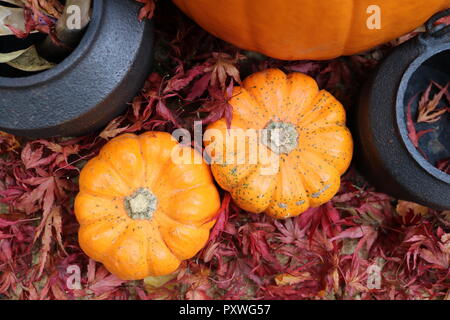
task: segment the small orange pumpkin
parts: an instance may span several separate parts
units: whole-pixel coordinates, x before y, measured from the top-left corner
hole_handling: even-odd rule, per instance
[[[330,200],[338,191],[340,184],[340,177],[347,169],[351,161],[353,149],[352,137],[345,124],[346,119],[344,107],[326,90],[319,90],[316,81],[310,77],[301,73],[294,73],[287,75],[277,69],[269,69],[252,75],[243,81],[242,86],[234,88],[233,96],[229,102],[233,107],[231,127],[228,129],[224,118],[208,126],[204,138],[205,150],[212,159],[211,169],[216,180],[221,187],[230,192],[236,204],[245,210],[255,213],[265,212],[274,218],[289,218],[300,214],[309,208],[318,206]],[[244,142],[240,143],[235,138],[246,136]]]
[[[195,155],[196,151],[189,147],[179,145],[170,134],[161,132],[148,132],[141,135],[125,134],[112,139],[101,150],[98,156],[90,160],[81,171],[79,183],[80,191],[75,200],[75,214],[80,224],[79,235],[79,243],[84,252],[94,260],[102,262],[109,271],[124,280],[142,279],[148,276],[166,275],[175,271],[183,260],[193,257],[207,242],[210,229],[215,224],[214,217],[220,206],[220,199],[208,166],[203,162],[196,164],[193,160],[186,164],[172,161],[173,153],[187,152],[190,156]]]

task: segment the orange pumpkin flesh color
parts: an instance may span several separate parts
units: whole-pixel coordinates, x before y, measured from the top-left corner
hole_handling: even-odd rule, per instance
[[[203,162],[199,164],[177,164],[171,161],[171,153],[186,148],[193,155],[196,151],[188,147],[181,147],[169,133],[149,132],[139,136],[128,134],[122,135],[111,140],[102,148],[99,155],[88,162],[81,172],[79,184],[80,191],[75,200],[75,214],[80,224],[79,243],[84,252],[94,260],[102,262],[109,271],[124,280],[142,279],[148,276],[166,275],[175,271],[183,260],[193,257],[207,242],[210,229],[215,223],[213,219],[220,206],[220,199],[208,166]]]
[[[212,163],[211,168],[215,179],[222,188],[230,192],[235,203],[243,209],[255,213],[265,212],[275,218],[289,218],[300,214],[309,208],[318,206],[330,200],[338,191],[340,184],[340,177],[347,169],[351,161],[353,149],[352,137],[345,125],[345,109],[328,91],[319,90],[316,81],[309,76],[299,73],[285,74],[277,69],[269,69],[252,75],[245,79],[240,87],[234,87],[233,96],[229,102],[233,106],[232,120],[230,129],[268,129],[279,128],[279,139],[272,141],[269,134],[247,139],[244,144],[220,137],[231,136],[225,120],[221,119],[208,127],[211,137],[205,135],[205,150],[216,162]],[[258,149],[268,153],[268,157],[255,157],[258,161],[250,161],[252,155]],[[279,164],[276,172],[262,171],[274,167],[275,162]]]
[[[329,59],[344,55],[350,55],[361,52],[396,38],[413,30],[421,25],[435,13],[450,6],[450,0],[293,0],[173,0],[176,5],[208,32],[243,49],[257,51],[274,58],[289,60],[311,59],[316,60]],[[380,25],[372,23],[378,14]]]

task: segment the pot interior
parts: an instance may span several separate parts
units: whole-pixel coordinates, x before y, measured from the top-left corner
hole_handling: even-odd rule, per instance
[[[450,49],[449,49],[432,56],[421,64],[412,75],[408,82],[404,98],[404,105],[405,107],[404,114],[407,115],[408,109],[408,105],[412,100],[411,109],[411,114],[417,133],[423,130],[434,130],[423,135],[419,140],[419,146],[418,151],[428,162],[434,166],[440,161],[450,158],[450,113],[448,112],[443,114],[438,121],[432,123],[416,121],[419,113],[419,103],[420,99],[429,86],[432,80],[444,88],[450,81]],[[450,107],[444,95],[436,110],[447,107]],[[437,86],[433,86],[430,96],[431,98],[440,91]]]
[[[41,56],[50,61],[57,64],[63,61],[71,54],[69,53],[62,56],[54,57],[50,57],[45,54],[45,52],[41,52],[39,46],[47,37],[47,35],[39,32],[36,33],[32,33],[24,39],[20,39],[13,35],[5,36],[0,37],[0,52],[5,53],[12,52],[25,49],[32,45],[36,45],[36,48]],[[0,63],[0,77],[13,78],[26,77],[34,75],[45,71],[30,72],[19,70],[10,66],[5,63]],[[65,5],[65,0],[59,2]],[[83,31],[83,36],[89,26]],[[2,5],[8,5],[8,3],[3,3],[2,1]],[[77,46],[73,47],[74,50]]]
[[[42,42],[46,37],[46,35],[41,33],[33,33],[24,39],[20,39],[12,35],[0,37],[0,52],[5,53],[12,52],[28,48],[32,45]],[[19,70],[12,67],[5,63],[0,63],[0,77],[8,77],[12,78],[19,77],[24,77],[39,73],[40,72],[28,72]]]

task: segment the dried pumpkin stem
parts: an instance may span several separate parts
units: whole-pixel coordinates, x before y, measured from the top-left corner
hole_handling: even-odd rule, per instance
[[[286,122],[278,121],[270,121],[265,128],[262,133],[261,139],[261,143],[263,144],[277,154],[281,154],[283,153],[288,154],[298,146],[298,133],[294,125],[290,123]]]
[[[156,196],[149,190],[145,188],[139,188],[131,195],[125,198],[125,206],[127,213],[131,219],[138,220],[148,220],[152,219],[154,213],[157,207],[158,201]]]

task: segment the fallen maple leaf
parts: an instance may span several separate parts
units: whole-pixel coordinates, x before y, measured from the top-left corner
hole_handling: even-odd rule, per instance
[[[442,90],[444,87],[440,85],[440,84],[434,81],[431,82],[440,90]],[[447,100],[450,104],[450,92],[448,89],[445,93],[445,95],[447,99]],[[447,85],[447,86],[450,85],[450,83],[448,84]],[[447,109],[449,109],[448,107]]]
[[[448,174],[450,174],[450,158],[446,158],[446,159],[439,160],[436,164],[436,167],[440,170]]]
[[[195,82],[190,91],[186,99],[191,101],[201,96],[207,89],[212,77],[211,73],[205,73],[200,79]]]
[[[210,81],[212,86],[213,86],[219,83],[223,91],[227,88],[226,81],[228,76],[232,78],[235,82],[240,83],[241,81],[239,71],[236,67],[236,63],[246,58],[244,55],[237,54],[234,58],[228,54],[219,52],[213,52],[212,57],[208,61],[211,65],[204,70],[211,73],[211,77]]]
[[[150,19],[153,17],[155,8],[155,0],[135,0],[137,1],[144,4],[144,7],[141,8],[138,18],[142,21],[144,18]]]
[[[192,68],[185,73],[182,66],[180,61],[178,66],[175,72],[175,76],[170,79],[167,83],[164,89],[163,93],[174,92],[179,91],[184,88],[192,82],[196,77],[205,73],[207,68],[203,65],[198,65]]]
[[[371,226],[360,225],[362,226],[357,226],[349,228],[345,230],[338,235],[330,239],[330,241],[333,241],[341,239],[361,239],[355,249],[353,254],[357,254],[364,244],[369,252],[378,236],[378,232]]]
[[[208,90],[211,98],[206,104],[197,111],[200,112],[205,112],[209,114],[202,120],[202,124],[206,125],[221,119],[225,118],[228,129],[231,127],[232,115],[232,107],[228,101],[232,97],[232,93],[234,85],[233,81],[231,81],[227,88],[225,94],[216,87],[210,87]]]
[[[44,215],[43,220],[38,228],[35,237],[35,241],[41,234],[41,230],[42,232],[41,248],[39,254],[39,271],[37,276],[38,278],[42,275],[47,259],[48,255],[50,251],[50,247],[52,240],[53,229],[54,230],[58,243],[62,251],[66,254],[68,253],[65,251],[62,239],[62,227],[61,208],[57,206],[53,207],[48,215]]]
[[[8,152],[17,150],[19,148],[20,144],[16,138],[16,137],[10,134],[0,131],[0,154]]]
[[[408,136],[411,141],[416,148],[420,151],[419,146],[419,141],[422,136],[430,132],[434,132],[434,129],[430,129],[424,130],[417,132],[413,121],[411,107],[416,97],[415,95],[410,101],[407,106],[407,114],[406,112],[407,120],[407,124]]]
[[[208,242],[213,242],[219,235],[221,232],[225,230],[225,227],[228,221],[229,213],[229,209],[231,198],[230,194],[226,192],[222,201],[221,206],[219,210],[214,218],[216,222],[212,230],[211,231]]]
[[[417,122],[419,123],[424,122],[429,123],[433,123],[439,121],[442,115],[447,112],[446,108],[436,109],[444,96],[448,91],[449,83],[444,87],[436,94],[431,98],[430,96],[433,85],[432,81],[422,96],[419,102]]]
[[[122,280],[111,274],[100,280],[94,282],[89,288],[91,290],[97,295],[100,295],[111,292],[111,291],[115,290],[125,282],[126,281]]]
[[[128,129],[128,126],[121,127],[124,117],[120,116],[109,123],[103,130],[99,135],[99,137],[104,138],[102,139],[108,140],[124,132]]]
[[[304,272],[296,275],[286,274],[280,274],[276,276],[275,275],[275,280],[276,284],[280,286],[285,285],[291,285],[306,281],[311,279],[311,274],[308,272]]]
[[[399,200],[396,208],[397,212],[400,216],[406,216],[410,213],[414,213],[412,214],[417,215],[423,216],[429,213],[429,209],[427,207],[411,202],[400,200]]]
[[[396,211],[401,218],[402,224],[407,225],[411,225],[415,224],[420,223],[422,217],[427,215],[431,211],[427,207],[411,202],[399,200],[396,207]]]

